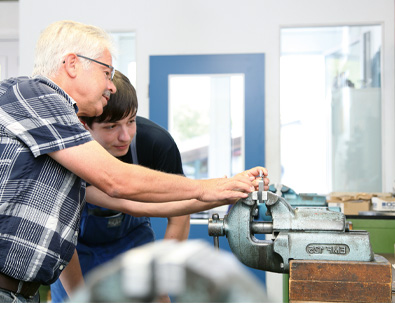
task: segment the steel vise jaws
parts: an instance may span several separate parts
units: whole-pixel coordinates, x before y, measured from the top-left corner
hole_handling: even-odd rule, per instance
[[[285,199],[269,191],[254,191],[245,199],[239,200],[231,209],[228,214],[221,219],[215,214],[209,219],[208,228],[209,235],[214,237],[214,243],[218,248],[218,236],[226,236],[231,250],[242,263],[252,268],[279,273],[289,273],[289,263],[290,259],[310,260],[374,261],[374,254],[371,247],[368,231],[352,231],[342,212],[330,211],[327,207],[304,207],[292,208]],[[258,208],[258,203],[264,203],[267,208],[266,214],[273,218],[269,222],[256,220]],[[271,239],[259,240],[254,236],[258,234],[272,234]]]

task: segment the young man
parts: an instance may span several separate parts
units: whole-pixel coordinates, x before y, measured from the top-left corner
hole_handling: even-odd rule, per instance
[[[83,275],[105,262],[128,250],[154,240],[154,234],[147,217],[168,217],[169,221],[165,237],[181,240],[187,239],[189,231],[189,214],[213,208],[217,206],[232,203],[232,201],[203,202],[195,200],[190,200],[162,203],[146,203],[110,198],[92,186],[87,186],[87,203],[82,214],[81,224],[77,247],[78,256]],[[139,163],[148,167],[163,171],[182,174],[182,166],[180,154],[176,144],[168,132],[151,121],[140,117],[136,117],[138,106],[136,92],[126,76],[116,70],[114,77],[114,83],[117,89],[116,93],[111,95],[109,102],[101,116],[93,118],[81,117],[81,120],[92,135],[109,153],[125,162],[132,163]],[[62,302],[68,296],[58,280],[51,286],[52,302]],[[77,262],[73,260],[70,266]]]
[[[108,104],[100,116],[92,118],[82,116],[81,120],[92,135],[109,153],[125,162],[139,164],[149,168],[175,174],[183,174],[181,158],[177,145],[171,136],[166,130],[149,120],[141,117],[137,117],[138,104],[136,92],[128,78],[116,70],[113,81],[117,89],[116,93],[111,95]],[[120,212],[87,203],[82,213],[77,249],[79,260],[83,275],[98,266],[114,258],[118,255],[128,250],[153,241],[155,237],[148,217],[133,217],[146,213],[138,208],[134,211],[132,216]],[[189,215],[174,217],[168,217],[168,224],[165,239],[187,240],[189,232]],[[58,279],[51,287],[52,302],[63,302],[67,295]],[[156,204],[151,206],[168,215],[174,213],[165,208],[167,204]],[[202,208],[207,207],[206,203],[202,203]],[[185,207],[190,204],[186,200]],[[184,212],[189,213],[186,207]],[[91,187],[87,187],[88,193]]]
[[[193,180],[177,175],[169,174],[122,162],[111,155],[97,142],[93,140],[89,133],[82,125],[77,116],[97,116],[102,113],[111,93],[115,93],[116,89],[112,81],[114,70],[112,66],[112,44],[107,34],[99,28],[71,21],[60,21],[52,24],[43,31],[37,43],[33,78],[23,77],[8,79],[0,83],[0,282],[0,302],[35,302],[39,300],[38,289],[41,284],[51,284],[59,277],[65,277],[64,288],[69,292],[83,280],[80,268],[68,268],[64,271],[71,258],[78,259],[75,248],[77,242],[80,214],[85,198],[85,181],[110,196],[141,201],[161,202],[194,199],[212,201],[247,197],[249,193],[259,185],[256,179],[260,170],[267,176],[267,171],[262,167],[253,168],[228,179]]]

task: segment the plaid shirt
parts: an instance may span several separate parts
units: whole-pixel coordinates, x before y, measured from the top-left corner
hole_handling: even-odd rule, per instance
[[[43,284],[50,284],[58,278],[60,273],[71,259],[77,242],[80,214],[85,202],[85,182],[52,159],[48,153],[85,143],[93,139],[81,124],[76,114],[77,108],[74,101],[60,88],[48,79],[43,77],[21,77],[8,79],[0,83],[0,272],[20,280],[29,281],[37,281]]]

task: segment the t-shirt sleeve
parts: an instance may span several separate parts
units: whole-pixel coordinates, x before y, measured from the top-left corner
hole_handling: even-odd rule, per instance
[[[158,170],[170,173],[179,174],[184,174],[183,172],[182,163],[179,150],[177,146],[173,140],[168,138],[169,137],[164,136],[161,140],[157,141],[155,145],[157,155],[156,158],[156,166]]]

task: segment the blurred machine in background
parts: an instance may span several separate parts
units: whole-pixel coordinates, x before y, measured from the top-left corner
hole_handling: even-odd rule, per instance
[[[254,302],[269,302],[266,295],[264,288],[256,278],[246,270],[232,254],[218,251],[203,240],[195,240],[180,242],[169,240],[164,240],[151,243],[129,251],[115,259],[99,267],[88,274],[85,280],[85,286],[76,292],[71,301],[72,302],[154,302],[163,295],[169,295],[172,302],[200,303],[241,302],[247,303]]]

